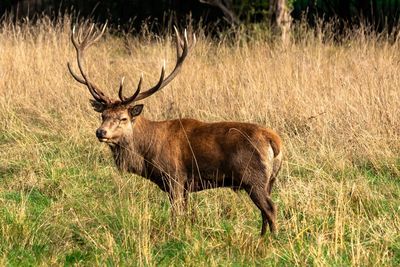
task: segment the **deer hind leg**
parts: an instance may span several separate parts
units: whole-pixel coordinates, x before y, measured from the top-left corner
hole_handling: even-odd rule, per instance
[[[280,154],[274,159],[273,163],[273,167],[271,175],[267,185],[267,189],[266,189],[269,196],[271,195],[273,186],[276,180],[278,174],[281,168],[282,164],[282,155]]]
[[[187,207],[187,200],[188,196],[181,178],[181,176],[177,176],[173,177],[169,177],[169,189],[168,193],[171,204],[172,218],[173,216],[174,220],[179,216],[183,215],[184,211]]]
[[[196,222],[197,214],[197,209],[193,208],[193,205],[191,205],[190,200],[189,193],[197,191],[196,190],[196,185],[194,179],[189,179],[186,183],[184,191],[184,210],[185,214],[190,220],[191,224],[193,224]]]
[[[272,234],[276,232],[276,227],[275,223],[276,219],[276,210],[275,206],[270,198],[266,193],[266,190],[262,188],[255,188],[253,187],[252,189],[248,191],[248,193],[250,197],[256,206],[260,209],[262,218],[262,221],[261,236],[265,235],[266,231],[267,223]]]
[[[268,182],[267,186],[266,191],[269,197],[271,195],[273,186],[276,180],[276,176],[272,175],[269,181]]]
[[[179,188],[178,186],[176,187],[171,189],[168,195],[169,195],[169,198],[171,205],[172,216],[174,219],[178,216],[182,215],[185,207],[184,190]]]

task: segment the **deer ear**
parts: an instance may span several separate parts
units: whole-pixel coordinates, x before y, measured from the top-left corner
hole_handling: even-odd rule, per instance
[[[101,113],[106,109],[106,105],[102,103],[95,100],[90,100],[90,102],[95,111]]]
[[[130,113],[131,117],[135,117],[141,114],[142,110],[144,106],[143,104],[139,104],[129,108],[129,115]]]

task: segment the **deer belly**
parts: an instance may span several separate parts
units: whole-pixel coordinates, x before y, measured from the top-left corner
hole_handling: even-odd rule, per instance
[[[228,175],[224,172],[223,172],[216,170],[218,171],[210,172],[203,172],[199,174],[201,175],[195,175],[194,179],[193,180],[194,184],[193,191],[199,191],[207,189],[217,188],[221,187],[240,188],[240,183],[237,183],[234,178],[232,173]]]

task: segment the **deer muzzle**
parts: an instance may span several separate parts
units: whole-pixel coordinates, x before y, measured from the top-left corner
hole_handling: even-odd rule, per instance
[[[109,139],[105,136],[107,135],[107,131],[101,128],[100,128],[96,130],[96,136],[99,140],[101,142],[105,142]]]

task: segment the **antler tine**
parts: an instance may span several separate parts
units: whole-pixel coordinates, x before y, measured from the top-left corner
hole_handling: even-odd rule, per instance
[[[78,46],[78,43],[75,38],[76,31],[76,27],[74,24],[71,35],[71,40],[75,48],[79,47]]]
[[[97,36],[97,37],[94,38],[93,42],[96,42],[101,38],[105,31],[108,23],[108,21],[106,21],[103,26],[103,27],[100,32]]]
[[[78,43],[82,43],[84,39],[83,36],[83,28],[84,30],[87,26],[88,21],[86,19],[80,27],[79,27],[77,35],[78,41]],[[75,25],[74,28],[75,30]],[[74,33],[75,35],[75,32]]]
[[[176,49],[177,59],[180,55],[180,49],[183,47],[181,38],[180,37],[179,33],[176,27],[174,25],[174,29],[176,36]]]
[[[184,49],[185,45],[185,43],[188,44],[187,30],[185,28],[184,33],[184,41],[181,40],[179,33],[175,26],[174,25],[174,29],[176,34],[177,39],[176,43],[177,47],[177,53],[179,50],[179,45],[181,49]],[[189,47],[188,45],[188,50],[191,50],[194,45],[195,45],[197,41],[196,36],[194,33],[192,39],[192,43]],[[178,54],[177,56],[179,56]]]
[[[102,30],[98,35],[96,30],[93,32],[95,26],[93,23],[84,35],[83,29],[86,25],[86,22],[78,31],[76,35],[76,29],[74,25],[71,36],[71,40],[76,50],[77,56],[77,61],[78,67],[83,78],[83,79],[78,76],[72,69],[69,63],[67,65],[70,72],[74,79],[79,82],[86,85],[91,93],[95,100],[104,103],[109,103],[112,101],[107,97],[106,97],[102,91],[92,82],[90,80],[85,71],[83,66],[82,59],[84,56],[84,50],[95,42],[100,39],[104,32],[107,24],[106,22]]]
[[[186,56],[188,52],[188,45],[187,32],[185,28],[184,33],[184,38],[181,57],[182,58],[184,59]],[[181,45],[182,47],[182,44]]]
[[[191,51],[192,47],[194,47],[197,41],[196,35],[194,34],[193,33],[193,38],[192,43],[189,48]]]
[[[97,29],[95,29],[95,24],[92,24],[82,42],[81,42],[84,47],[86,47],[90,46],[101,38],[105,31],[107,25],[107,21],[99,33]]]
[[[80,27],[78,30],[77,36],[78,42],[79,43],[81,43],[82,44],[84,39],[83,36],[83,32],[82,28],[84,27]]]
[[[174,28],[176,35],[176,50],[177,57],[176,64],[173,70],[167,77],[164,81],[163,77],[165,73],[165,66],[163,66],[161,74],[161,76],[158,83],[153,87],[144,92],[140,93],[135,100],[136,101],[144,99],[150,96],[167,85],[170,82],[174,79],[179,72],[186,57],[189,51],[187,35],[186,31],[185,29],[183,44],[178,31],[175,26]],[[180,47],[182,50],[181,54],[180,52]],[[194,40],[196,40],[195,38],[194,36]]]
[[[143,76],[141,76],[136,90],[134,94],[131,97],[127,98],[123,97],[122,92],[122,87],[123,79],[121,80],[121,84],[119,92],[119,97],[121,100],[121,104],[123,105],[127,105],[134,101],[136,99],[140,92],[143,79]]]
[[[123,85],[125,77],[124,76],[121,80],[119,90],[118,95],[121,101],[124,101],[125,99],[125,98],[122,93],[123,89]]]
[[[92,44],[91,40],[93,39],[93,34],[97,33],[92,31],[94,30],[94,26],[96,25],[92,24],[89,29],[86,33],[86,34],[84,38],[81,42],[82,46],[85,48],[91,45]],[[82,31],[83,33],[83,28]]]

